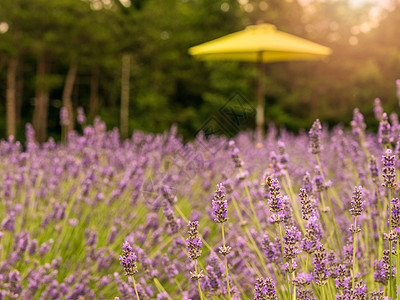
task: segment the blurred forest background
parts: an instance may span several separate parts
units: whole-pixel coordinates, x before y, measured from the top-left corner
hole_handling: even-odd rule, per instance
[[[354,108],[358,106],[369,124],[375,122],[372,111],[374,98],[381,98],[384,109],[389,113],[398,107],[395,80],[400,77],[400,0],[385,1],[386,5],[377,7],[371,4],[353,5],[347,0],[120,0],[0,0],[0,110],[0,138],[12,134],[24,141],[25,124],[30,121],[34,126],[39,142],[50,136],[60,139],[60,107],[65,106],[76,119],[76,109],[82,105],[90,122],[99,114],[109,128],[118,127],[129,109],[129,131],[121,133],[126,136],[136,129],[148,132],[162,132],[176,122],[180,133],[190,139],[205,121],[227,101],[232,94],[238,91],[255,105],[256,68],[254,64],[235,62],[200,62],[187,54],[190,47],[245,28],[260,21],[275,24],[278,29],[316,42],[331,48],[334,53],[324,62],[285,62],[266,65],[265,80],[266,88],[266,129],[270,121],[294,131],[310,127],[315,117],[331,125],[341,122],[349,123]],[[70,128],[79,126],[70,122]]]

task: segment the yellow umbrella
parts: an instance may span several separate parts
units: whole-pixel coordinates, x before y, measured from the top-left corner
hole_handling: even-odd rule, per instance
[[[256,118],[257,132],[261,137],[264,121],[264,92],[262,83],[263,63],[271,62],[297,60],[315,60],[322,59],[331,54],[331,49],[299,37],[277,30],[275,26],[270,24],[261,24],[246,27],[244,30],[207,42],[189,49],[189,53],[203,60],[233,60],[253,62],[257,62],[259,71],[257,86],[257,113]]]

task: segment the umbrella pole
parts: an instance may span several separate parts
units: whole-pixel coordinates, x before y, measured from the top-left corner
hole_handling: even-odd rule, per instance
[[[263,137],[264,115],[264,85],[263,81],[264,69],[264,65],[262,59],[262,52],[258,52],[257,64],[258,74],[256,84],[256,96],[257,100],[256,119],[256,129],[257,141],[261,141]]]

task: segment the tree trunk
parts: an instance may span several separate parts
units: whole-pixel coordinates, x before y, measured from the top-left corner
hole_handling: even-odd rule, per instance
[[[48,86],[46,82],[46,58],[44,54],[39,54],[37,63],[36,82],[36,86],[35,105],[33,115],[33,125],[36,134],[36,138],[38,142],[45,142],[47,135],[47,121],[48,113],[49,97],[49,93]]]
[[[130,74],[131,58],[130,54],[124,54],[122,58],[122,65],[121,88],[121,94],[120,117],[120,130],[122,138],[127,138],[129,133],[129,103],[130,81]]]
[[[100,67],[96,66],[94,68],[93,66],[90,84],[90,90],[89,111],[89,123],[93,122],[94,118],[98,112],[98,99],[99,79],[99,68]]]
[[[72,102],[72,94],[75,81],[78,67],[78,63],[77,60],[71,60],[67,76],[65,81],[63,93],[62,97],[63,105],[67,109],[68,113],[68,118],[69,120],[67,128],[67,132],[72,131],[74,128],[74,114]]]
[[[7,80],[6,103],[6,108],[7,130],[7,136],[13,135],[15,138],[16,130],[16,78],[18,62],[18,58],[15,57],[10,58],[7,74]]]
[[[23,63],[20,58],[18,65],[17,72],[16,91],[16,126],[17,124],[17,127],[21,120],[21,113],[23,101],[23,87],[24,83],[23,68]]]

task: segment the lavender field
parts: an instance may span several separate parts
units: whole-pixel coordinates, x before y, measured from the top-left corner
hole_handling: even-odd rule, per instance
[[[184,144],[174,128],[163,134],[155,135],[135,132],[130,139],[122,141],[117,130],[107,131],[104,123],[97,118],[93,126],[84,127],[83,134],[70,133],[63,144],[50,140],[42,145],[35,143],[33,128],[27,124],[25,146],[11,139],[0,143],[1,200],[1,248],[0,299],[291,299],[400,299],[400,223],[400,205],[397,178],[400,168],[400,128],[396,114],[386,115],[377,100],[374,109],[378,134],[367,133],[362,115],[356,108],[349,132],[339,126],[329,131],[316,120],[311,129],[296,135],[271,127],[262,141],[256,143],[249,132],[240,133],[234,140],[213,136],[206,139],[200,135],[192,142]]]

